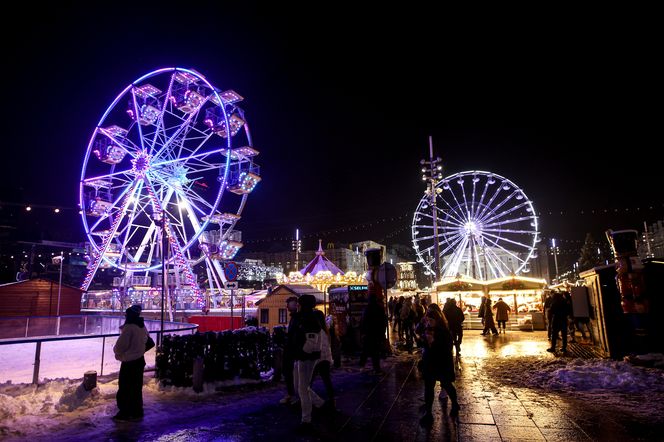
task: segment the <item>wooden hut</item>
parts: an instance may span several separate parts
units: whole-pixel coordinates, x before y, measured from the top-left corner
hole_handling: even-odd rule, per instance
[[[82,292],[79,288],[63,285],[59,293],[59,286],[57,282],[44,279],[33,279],[0,285],[0,317],[27,316],[56,316],[58,309],[58,297],[60,293],[60,315],[76,315],[80,314]]]
[[[305,294],[309,294],[315,296],[317,303],[317,308],[322,309],[325,302],[325,294],[308,285],[278,285],[262,299],[256,302],[257,310],[257,318],[260,326],[270,329],[277,325],[287,325],[290,319],[286,304],[286,300],[290,297],[294,296],[298,297]]]

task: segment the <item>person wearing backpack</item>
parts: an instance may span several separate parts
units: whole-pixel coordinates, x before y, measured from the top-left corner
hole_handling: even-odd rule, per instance
[[[301,420],[300,431],[307,432],[311,431],[312,406],[320,407],[324,405],[324,401],[310,387],[315,365],[321,357],[324,333],[317,315],[314,310],[316,299],[313,295],[304,294],[298,298],[299,310],[299,319],[295,334],[296,350],[294,355],[295,363],[295,384],[301,403]]]

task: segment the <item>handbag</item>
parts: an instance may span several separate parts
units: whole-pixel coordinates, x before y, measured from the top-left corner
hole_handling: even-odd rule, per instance
[[[154,340],[152,339],[150,335],[148,335],[148,338],[146,342],[145,348],[145,352],[149,351],[151,349],[156,345]]]

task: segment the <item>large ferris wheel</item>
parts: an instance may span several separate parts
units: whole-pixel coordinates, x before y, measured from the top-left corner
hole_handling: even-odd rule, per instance
[[[222,287],[225,280],[220,261],[232,259],[242,245],[240,232],[235,229],[249,195],[260,180],[259,168],[253,161],[258,152],[254,148],[243,110],[237,104],[244,98],[232,90],[221,91],[196,71],[182,68],[165,68],[148,73],[127,86],[107,108],[93,132],[84,157],[79,192],[82,222],[90,244],[90,263],[82,288],[86,291],[99,268],[114,267],[124,272],[126,285],[150,285],[150,275],[162,270],[165,263],[170,284],[190,290],[201,304],[204,300],[193,267],[203,262],[211,290]]]
[[[529,259],[536,257],[536,245],[539,241],[538,220],[532,203],[521,189],[510,180],[494,173],[482,171],[465,171],[447,177],[437,182],[433,199],[430,188],[420,201],[414,214],[411,228],[414,248],[420,261],[429,273],[435,274],[436,265],[440,266],[440,278],[453,277],[461,275],[483,280],[529,272]],[[438,240],[439,260],[435,263],[436,236]]]

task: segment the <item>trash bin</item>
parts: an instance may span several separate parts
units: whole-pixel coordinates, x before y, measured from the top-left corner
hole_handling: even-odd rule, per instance
[[[84,373],[83,384],[85,390],[88,391],[92,390],[92,389],[96,388],[97,384],[97,372],[95,371],[88,371]]]

